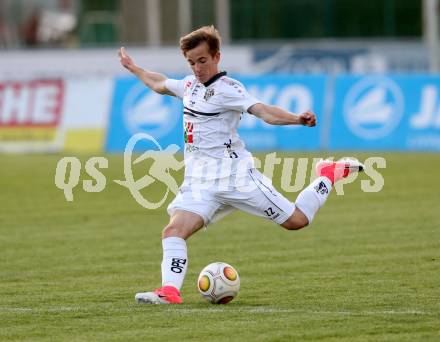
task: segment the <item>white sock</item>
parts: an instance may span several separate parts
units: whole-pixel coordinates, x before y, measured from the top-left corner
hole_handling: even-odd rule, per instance
[[[318,177],[298,195],[297,199],[295,203],[296,207],[300,209],[305,215],[308,219],[310,225],[315,215],[319,209],[325,202],[332,188],[331,181],[326,177]]]
[[[169,237],[162,240],[163,252],[163,260],[161,265],[162,275],[162,286],[175,286],[180,292],[187,269],[188,264],[187,251],[187,247],[186,242],[184,239],[177,237]]]

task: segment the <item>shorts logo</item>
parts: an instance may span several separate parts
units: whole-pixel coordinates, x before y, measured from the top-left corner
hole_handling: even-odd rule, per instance
[[[183,272],[183,268],[187,261],[187,259],[173,258],[172,257],[171,270],[172,272],[177,273],[181,273]]]
[[[318,185],[314,187],[315,190],[322,195],[327,194],[328,194],[328,189],[324,182],[322,180]]]

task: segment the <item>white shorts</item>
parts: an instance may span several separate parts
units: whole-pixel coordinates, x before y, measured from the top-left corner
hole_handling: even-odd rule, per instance
[[[203,218],[205,226],[212,222],[217,221],[236,210],[239,210],[274,221],[278,224],[284,223],[293,213],[296,205],[288,200],[273,187],[271,180],[266,177],[255,169],[249,169],[247,173],[241,176],[234,176],[224,179],[218,179],[207,182],[192,182],[186,179],[180,188],[178,194],[168,207],[168,212],[171,217],[175,209],[179,209],[195,213],[199,215]]]

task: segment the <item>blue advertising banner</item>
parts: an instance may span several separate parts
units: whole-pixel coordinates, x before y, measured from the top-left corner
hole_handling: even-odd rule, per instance
[[[440,77],[423,75],[400,75],[398,76],[368,76],[364,77],[350,76],[341,76],[336,78],[334,96],[335,100],[332,116],[329,149],[399,150],[407,150],[440,151]]]
[[[326,77],[322,76],[296,76],[269,75],[258,77],[241,77],[240,80],[251,94],[264,103],[269,104],[276,105],[295,113],[301,113],[312,109],[318,116],[318,122],[321,121],[324,110],[324,101],[326,81]],[[320,126],[314,127],[313,128],[300,126],[276,126],[267,124],[253,115],[245,114],[243,117],[238,130],[239,134],[243,139],[246,145],[251,151],[262,150],[315,150],[321,148],[320,130]]]
[[[107,131],[106,152],[123,152],[128,141],[135,133],[146,133],[153,137],[161,146],[165,147],[171,144],[176,144],[181,147],[183,146],[183,134],[182,119],[183,107],[180,100],[171,96],[164,96],[151,91],[134,77],[116,79],[115,84],[108,128]],[[143,140],[135,145],[134,152],[140,152],[152,147],[150,142]]]
[[[182,105],[179,99],[169,96],[163,96],[150,91],[141,83],[133,77],[116,79],[107,135],[106,152],[122,152],[127,142],[134,134],[142,132],[151,135],[161,146],[165,147],[171,144],[183,145]],[[322,76],[262,76],[258,77],[236,77],[247,89],[253,95],[264,103],[276,105],[297,113],[312,109],[317,113],[323,113],[326,77]],[[318,127],[311,128],[295,126],[272,126],[249,114],[244,114],[238,131],[250,151],[266,150],[314,150],[320,148],[320,131]],[[145,141],[140,141],[134,149],[139,152],[152,147]]]

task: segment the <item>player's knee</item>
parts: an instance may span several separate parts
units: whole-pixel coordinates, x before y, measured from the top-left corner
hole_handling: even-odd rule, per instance
[[[171,220],[169,224],[163,229],[162,234],[162,238],[173,237],[178,237],[182,238],[186,240],[188,238],[202,227],[203,227],[203,220],[202,219],[198,220],[189,221],[175,220]]]
[[[298,230],[303,228],[307,226],[307,224],[305,224],[294,222],[286,222],[280,225],[287,230]]]
[[[297,230],[301,229],[305,227],[309,224],[307,217],[304,215],[292,215],[291,217],[282,224],[280,225],[284,228],[288,230]]]

